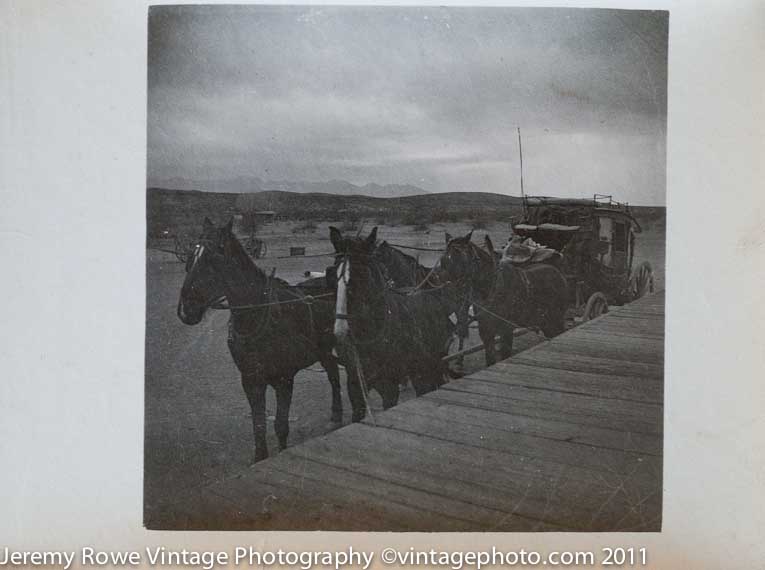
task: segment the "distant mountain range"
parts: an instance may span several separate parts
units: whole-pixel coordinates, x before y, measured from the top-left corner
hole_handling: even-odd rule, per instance
[[[212,192],[241,194],[268,191],[279,191],[301,193],[319,193],[346,196],[358,195],[384,198],[399,197],[428,194],[426,190],[419,187],[407,184],[392,184],[382,185],[374,183],[369,183],[361,186],[342,180],[332,180],[324,182],[273,180],[264,180],[258,177],[241,176],[228,179],[195,180],[179,177],[175,177],[156,181],[152,181],[152,186],[178,190],[194,190]]]

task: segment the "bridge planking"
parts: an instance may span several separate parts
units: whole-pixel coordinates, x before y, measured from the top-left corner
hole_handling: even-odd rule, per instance
[[[663,398],[664,294],[658,293],[611,312],[485,370],[445,385],[442,389],[377,415],[375,420],[349,426],[291,448],[238,476],[203,488],[179,504],[177,519],[162,528],[206,528],[416,531],[656,531],[661,529]]]

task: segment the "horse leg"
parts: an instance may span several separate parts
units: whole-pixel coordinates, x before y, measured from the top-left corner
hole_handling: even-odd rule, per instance
[[[514,336],[513,334],[514,330],[512,326],[508,325],[509,326],[502,327],[500,334],[500,358],[503,360],[508,358],[512,355],[512,351]]]
[[[549,316],[541,330],[547,338],[552,338],[564,332],[565,332],[565,325],[566,321],[565,317],[567,308],[565,306],[561,306]]]
[[[346,374],[346,386],[352,409],[352,422],[356,423],[362,421],[366,415],[366,403],[363,394],[355,362],[353,357],[355,348],[352,347],[347,350],[343,350],[338,346],[338,350],[345,364]]]
[[[343,417],[343,410],[338,366],[336,358],[331,353],[327,353],[321,358],[321,363],[325,370],[331,386],[332,393],[331,422],[334,424],[341,424]]]
[[[350,402],[352,407],[352,422],[356,423],[362,421],[366,415],[366,405],[362,390],[357,376],[351,373],[349,368],[346,368],[348,376],[346,385]]]
[[[268,451],[266,437],[267,430],[266,423],[266,384],[254,374],[242,374],[242,384],[251,409],[255,447],[254,454],[254,462],[258,462],[268,457]]]
[[[382,399],[383,409],[388,409],[396,405],[399,399],[399,381],[388,381],[386,382],[380,382],[378,390]]]
[[[286,449],[289,430],[289,412],[293,393],[294,377],[282,377],[275,386],[276,391],[277,405],[274,427],[279,443],[280,450]]]
[[[479,320],[479,334],[484,346],[486,366],[491,366],[496,363],[495,338],[497,328],[486,319]]]

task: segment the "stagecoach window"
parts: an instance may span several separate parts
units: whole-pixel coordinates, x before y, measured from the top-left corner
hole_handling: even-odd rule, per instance
[[[621,252],[627,252],[627,242],[626,227],[624,223],[618,223],[618,222],[614,224],[614,234],[613,245],[614,251]]]

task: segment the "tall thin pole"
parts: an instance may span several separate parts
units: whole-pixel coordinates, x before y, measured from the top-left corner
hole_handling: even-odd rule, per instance
[[[520,168],[520,183],[522,202],[524,219],[526,216],[526,200],[524,191],[523,178],[523,168],[522,149],[521,134],[520,127],[517,127],[519,146]]]

